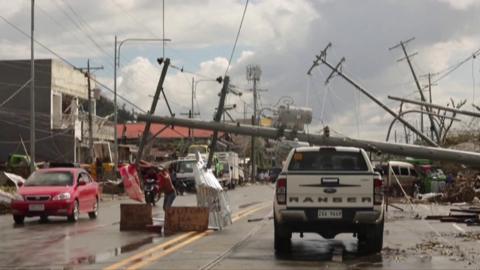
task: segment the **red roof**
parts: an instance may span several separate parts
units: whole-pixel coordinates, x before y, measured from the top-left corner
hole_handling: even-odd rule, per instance
[[[120,140],[123,135],[125,128],[125,135],[127,139],[135,139],[141,137],[143,133],[145,126],[145,122],[136,123],[117,124],[117,136]],[[174,128],[169,127],[162,131],[157,137],[160,138],[171,139],[184,138],[188,138],[189,133],[188,132],[189,128],[185,127],[174,126]],[[196,129],[194,131],[194,138],[209,138],[213,135],[213,131]],[[153,135],[165,127],[165,125],[161,124],[154,124],[152,123],[150,127],[150,134]]]

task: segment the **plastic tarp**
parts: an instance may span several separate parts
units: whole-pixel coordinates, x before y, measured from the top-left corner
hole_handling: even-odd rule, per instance
[[[135,166],[133,165],[125,165],[119,168],[119,169],[121,177],[122,177],[124,188],[128,196],[133,200],[139,201],[140,202],[144,202],[144,197],[143,192],[140,185],[140,180]]]
[[[20,188],[19,187],[19,185],[24,184],[25,180],[24,178],[18,175],[2,171],[0,173],[0,186],[15,186],[16,189]]]
[[[209,227],[212,227],[220,229],[232,223],[231,212],[227,195],[218,180],[214,175],[211,169],[206,169],[206,164],[198,152],[196,155],[197,162],[194,167],[194,173],[197,192],[197,207],[207,207],[209,210]]]

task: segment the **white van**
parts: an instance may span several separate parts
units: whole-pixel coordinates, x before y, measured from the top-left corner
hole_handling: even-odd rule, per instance
[[[389,188],[392,187],[398,187],[396,179],[397,178],[405,191],[410,195],[414,194],[413,193],[414,185],[418,178],[418,174],[416,170],[414,165],[408,162],[400,161],[390,161],[383,164],[382,167],[383,171],[383,175],[385,182],[385,186]]]

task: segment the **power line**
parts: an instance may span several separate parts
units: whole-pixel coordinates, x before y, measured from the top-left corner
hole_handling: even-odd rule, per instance
[[[37,5],[37,8],[53,22],[58,26],[65,32],[68,33],[72,33],[72,34],[79,43],[81,43],[87,47],[95,49],[95,48],[90,45],[92,44],[87,44],[84,39],[81,39],[77,34],[75,31],[70,31],[65,25],[61,23],[55,18],[51,15],[39,5]]]
[[[78,23],[75,23],[75,21],[70,15],[69,17],[67,13],[62,7],[62,12],[67,16],[70,21],[74,22],[75,26],[86,35],[89,40],[106,56],[109,58],[113,58],[113,56],[109,53],[98,43],[96,41],[91,34],[87,32],[90,31],[95,35],[96,35],[95,31],[91,28],[87,22],[79,15],[67,1],[63,1],[63,2],[71,12],[76,19],[77,17]],[[84,29],[82,28],[83,24],[85,26]],[[59,6],[58,4],[57,7]]]
[[[14,97],[30,83],[31,79],[30,79],[26,82],[11,95],[0,104],[0,108],[2,107],[9,101]]]
[[[183,67],[179,67],[173,64],[170,64],[170,67],[179,71],[183,73],[187,73],[199,77],[207,79],[215,80],[217,78],[213,78],[206,75],[202,74],[187,70],[182,66]]]
[[[134,22],[138,25],[144,28],[152,37],[159,38],[153,31],[140,20],[139,20],[129,12],[125,9],[121,5],[116,2],[116,0],[110,0],[114,5],[124,13]]]
[[[65,63],[76,69],[78,69],[75,65],[45,45],[39,41],[35,39],[34,38],[34,42],[39,45],[43,48],[57,57]],[[30,35],[11,22],[1,15],[0,14],[0,18],[12,27],[25,36],[29,38],[30,38]],[[117,94],[117,96],[123,100],[130,105],[134,107],[140,111],[144,113],[146,113],[146,111],[141,108],[122,96]],[[100,82],[96,79],[95,78],[91,78],[94,82],[101,86],[105,89],[112,93],[114,92],[113,90],[104,84]]]
[[[478,49],[478,50],[468,57],[454,65],[447,68],[441,72],[439,73],[447,72],[432,82],[432,84],[436,83],[442,79],[446,77],[453,72],[459,68],[471,59],[475,58],[480,55],[480,49]]]
[[[80,24],[80,23],[73,19],[73,17],[69,15],[67,11],[61,6],[58,4],[56,0],[53,1],[53,2],[57,7],[71,23],[83,33],[93,44],[96,47],[100,53],[110,57],[108,54],[95,40],[88,32],[84,30]]]
[[[242,27],[244,19],[247,9],[249,1],[250,0],[246,0],[246,1],[240,24],[238,30],[232,50],[229,61],[228,60],[228,65],[225,72],[224,76],[226,76],[229,70],[234,53],[236,49],[236,47],[239,37]]]

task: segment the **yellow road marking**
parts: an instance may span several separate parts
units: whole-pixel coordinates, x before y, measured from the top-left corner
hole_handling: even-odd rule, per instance
[[[179,244],[165,251],[152,256],[147,259],[146,259],[127,268],[129,270],[136,270],[151,264],[153,262],[163,257],[175,252],[185,246],[203,237],[212,232],[212,230],[209,230],[198,234]]]
[[[160,258],[172,253],[189,244],[213,232],[212,230],[208,230],[204,232],[191,232],[185,233],[166,242],[153,247],[149,249],[143,251],[125,259],[106,268],[103,270],[115,270],[125,266],[132,263],[135,263],[129,267],[126,269],[138,269],[143,267]],[[263,203],[256,207],[246,209],[239,212],[232,218],[232,222],[235,222],[240,219],[250,214],[258,211],[266,207],[271,204],[271,202]],[[157,251],[161,252],[153,256],[152,254]],[[148,260],[144,258],[149,256]],[[136,261],[141,261],[136,263]]]
[[[177,242],[194,235],[198,232],[188,232],[174,238],[166,242],[153,247],[149,249],[143,251],[127,258],[104,269],[105,270],[113,270],[117,269],[143,257],[147,256],[147,255],[170,246]]]

